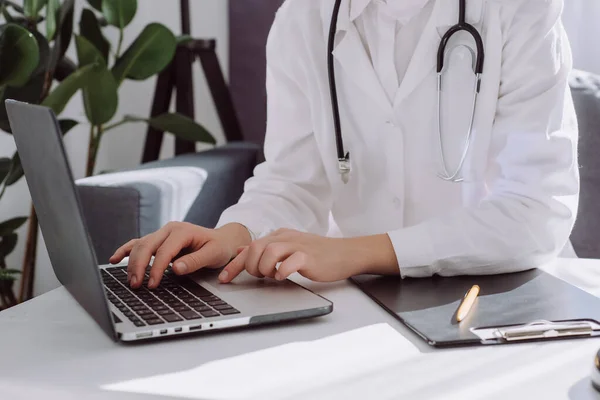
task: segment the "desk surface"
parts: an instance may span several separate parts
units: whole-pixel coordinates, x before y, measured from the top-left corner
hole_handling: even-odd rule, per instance
[[[440,350],[430,348],[400,323],[382,310],[349,282],[324,285],[297,280],[333,301],[336,308],[331,315],[310,321],[242,330],[133,345],[116,344],[110,341],[64,289],[60,288],[0,314],[0,393],[10,393],[12,399],[37,398],[36,393],[44,393],[43,399],[68,398],[85,393],[87,398],[109,399],[167,398],[103,392],[100,387],[113,383],[191,369],[208,362],[296,341],[312,340],[378,323],[388,323],[413,343],[422,354],[412,362],[323,389],[323,398],[354,398],[356,394],[371,390],[370,398],[461,399],[519,399],[523,398],[570,399],[600,399],[590,386],[589,375],[595,353],[600,347],[600,339],[575,340],[550,343]],[[546,270],[600,297],[600,261],[582,260],[561,260]]]

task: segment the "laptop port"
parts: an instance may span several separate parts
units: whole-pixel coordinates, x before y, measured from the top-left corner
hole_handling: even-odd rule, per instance
[[[175,328],[174,331],[175,333],[179,333],[182,332],[182,327],[177,327],[179,328]]]
[[[189,331],[194,331],[201,330],[202,326],[200,325],[196,326],[193,326],[189,328]]]
[[[137,333],[136,336],[137,339],[140,339],[152,337],[152,332],[144,332],[142,333]]]
[[[160,331],[160,334],[163,335],[167,334],[168,330],[166,329],[164,329]]]

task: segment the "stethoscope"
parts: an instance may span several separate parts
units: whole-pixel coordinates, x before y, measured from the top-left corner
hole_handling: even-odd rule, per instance
[[[437,125],[440,148],[440,157],[443,171],[437,174],[441,179],[451,182],[460,182],[464,180],[461,175],[472,140],[474,120],[477,107],[477,102],[481,87],[481,78],[483,70],[485,56],[483,40],[480,34],[475,27],[466,22],[466,0],[459,0],[459,15],[458,24],[452,26],[442,38],[437,57],[437,78],[438,82],[437,91]],[[450,172],[445,158],[441,122],[441,104],[444,63],[448,42],[456,34],[463,31],[469,33],[475,40],[477,51],[474,67],[475,81],[475,90],[469,128],[463,148],[463,152],[458,166],[454,172]],[[328,41],[328,70],[330,91],[338,161],[338,169],[344,183],[348,183],[351,170],[350,153],[345,151],[343,140],[337,91],[333,50],[334,52],[338,18],[342,0],[335,0]]]

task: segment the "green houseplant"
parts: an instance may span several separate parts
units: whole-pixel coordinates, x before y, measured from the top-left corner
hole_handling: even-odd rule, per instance
[[[86,176],[93,175],[102,137],[114,128],[131,123],[146,123],[157,129],[188,140],[214,144],[215,140],[209,132],[198,123],[180,114],[168,113],[151,118],[136,116],[125,116],[122,120],[113,121],[119,106],[119,89],[125,80],[143,81],[155,76],[170,64],[175,54],[177,46],[185,44],[186,38],[176,38],[169,29],[158,23],[147,24],[128,48],[123,49],[124,30],[134,18],[138,5],[137,0],[88,0],[75,27],[74,0],[23,0],[21,4],[10,0],[0,0],[0,116],[0,129],[10,134],[10,127],[4,106],[4,99],[14,99],[50,107],[59,116],[73,96],[80,94],[83,101],[87,122],[61,118],[60,125],[64,135],[80,123],[89,125],[89,143]],[[27,221],[27,217],[18,217],[0,224],[0,307],[13,305],[16,300],[10,283],[18,274],[17,269],[9,269],[4,258],[14,250],[18,238],[15,231]],[[0,200],[6,189],[20,180],[23,173],[17,153],[11,158],[0,158]],[[37,220],[33,208],[29,220],[29,226],[23,270],[31,270],[35,259],[37,236]],[[108,29],[118,30],[118,43],[111,43],[102,32]],[[75,46],[77,62],[70,60],[65,55],[71,43]],[[24,300],[24,287],[30,283],[22,282],[20,300]]]

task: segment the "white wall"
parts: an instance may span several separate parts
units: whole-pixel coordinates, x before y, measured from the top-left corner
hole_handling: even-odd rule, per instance
[[[116,170],[133,167],[140,162],[145,135],[146,126],[142,124],[124,126],[106,134],[102,141],[98,159],[97,171]],[[218,54],[227,77],[228,57],[228,49],[227,0],[192,0],[191,4],[192,10],[192,36],[217,39]],[[138,12],[132,24],[126,28],[125,46],[132,42],[145,25],[151,22],[160,22],[172,29],[176,34],[180,33],[179,1],[170,0],[138,0]],[[120,107],[114,120],[119,120],[125,114],[148,116],[150,111],[155,82],[155,79],[144,82],[125,82],[120,91]],[[196,120],[202,123],[222,142],[223,135],[204,77],[197,62],[194,71],[194,88],[196,104]],[[82,124],[69,133],[64,140],[76,179],[84,175],[89,126]],[[19,215],[29,215],[30,200],[25,182],[23,181],[9,189],[0,203],[0,221]],[[35,290],[38,295],[59,286],[51,269],[46,251],[41,240],[39,250],[35,284]],[[76,96],[60,116],[85,121],[85,115],[80,97]],[[17,248],[7,261],[11,267],[21,268],[26,231],[25,227],[19,230],[20,240]],[[0,157],[12,156],[15,149],[12,137],[0,132]],[[161,158],[167,158],[173,155],[174,140],[170,137],[164,140]],[[77,27],[81,8],[87,4],[84,0],[77,0],[76,23]],[[117,31],[112,29],[106,34],[112,42],[116,43]],[[70,56],[76,59],[73,45],[69,50]]]
[[[600,74],[600,48],[597,43],[600,38],[600,25],[598,22],[600,19],[600,1],[596,0],[565,0],[565,5],[563,17],[564,24],[570,39],[574,57],[575,68],[576,68]]]

